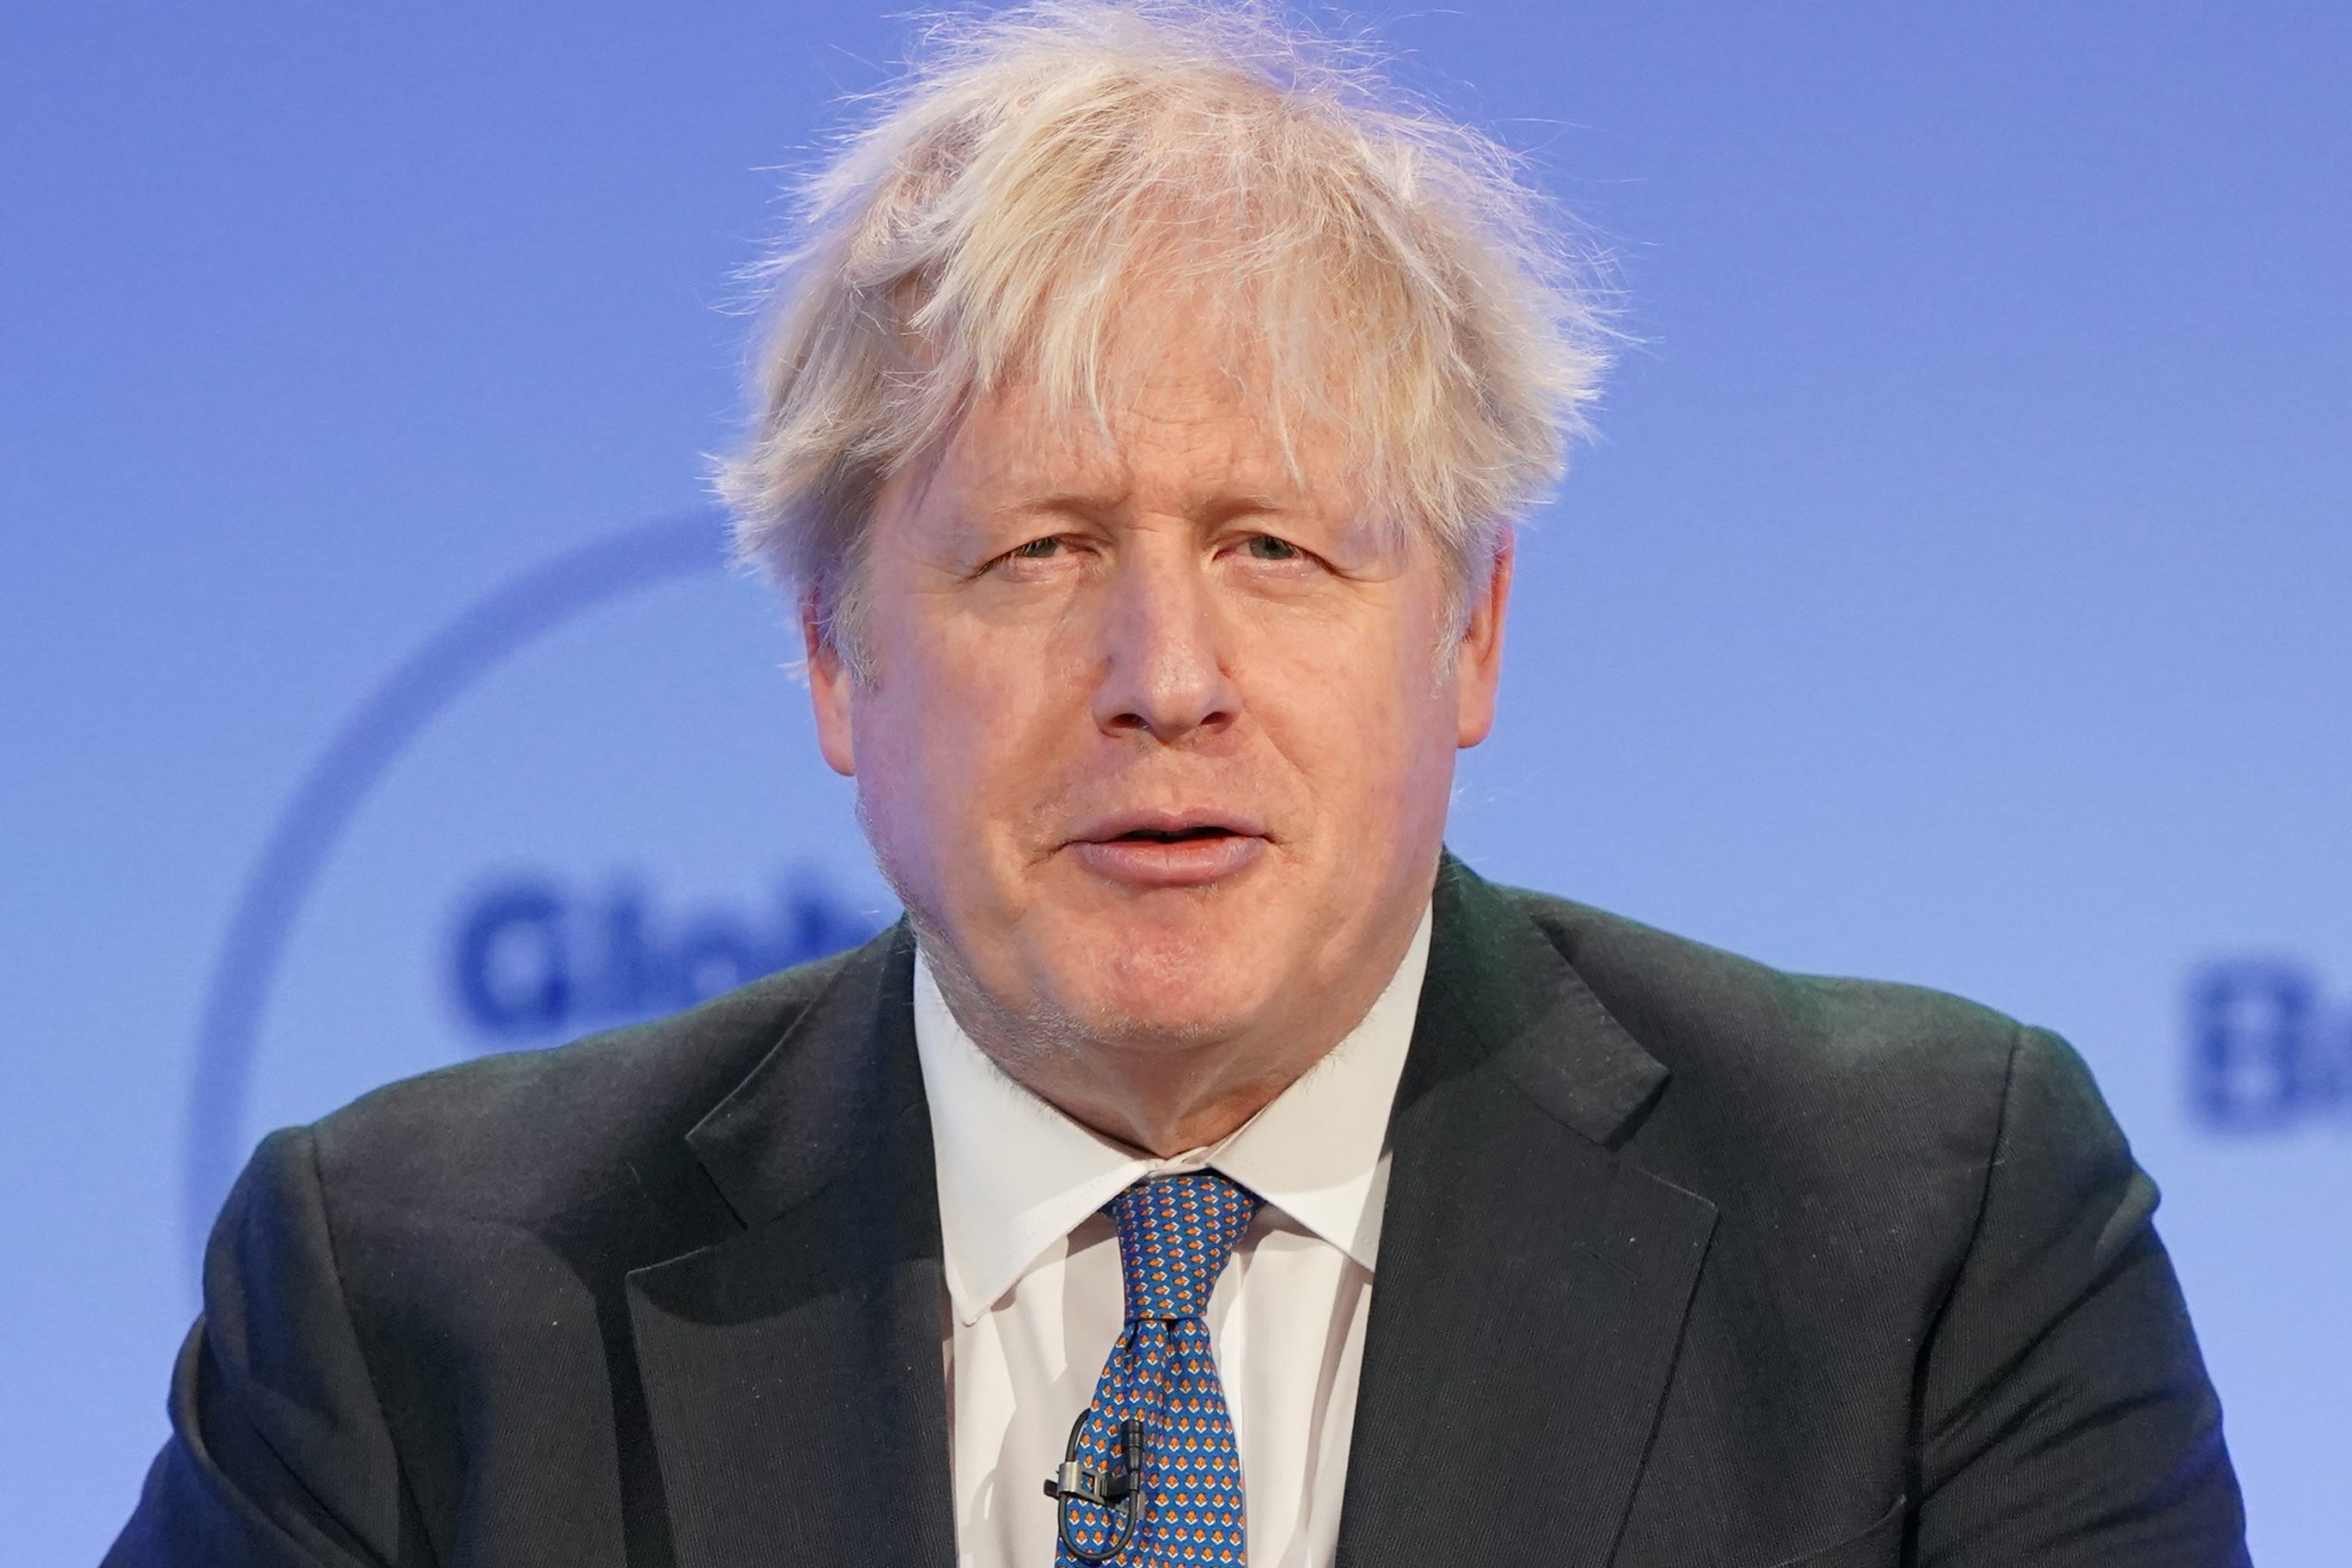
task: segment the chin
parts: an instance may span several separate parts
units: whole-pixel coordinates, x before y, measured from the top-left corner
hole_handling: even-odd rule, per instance
[[[1077,921],[1060,949],[1062,1011],[1093,1037],[1181,1044],[1224,1037],[1245,1030],[1277,999],[1291,966],[1275,959],[1292,945],[1261,933],[1255,921],[1235,919],[1213,903],[1195,904],[1187,917],[1176,921],[1093,915]]]

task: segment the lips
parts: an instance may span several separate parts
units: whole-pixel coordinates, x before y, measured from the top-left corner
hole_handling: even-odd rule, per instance
[[[1238,874],[1256,860],[1269,844],[1262,825],[1241,816],[1206,810],[1180,812],[1137,811],[1116,814],[1086,825],[1065,847],[1091,871],[1112,881],[1138,889],[1202,887]]]

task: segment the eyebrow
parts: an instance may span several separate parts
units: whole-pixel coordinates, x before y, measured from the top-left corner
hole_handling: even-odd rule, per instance
[[[1125,508],[1131,498],[1131,491],[1100,492],[1057,490],[981,507],[973,515],[987,520],[1020,520],[1039,516],[1068,516],[1098,522]],[[1309,510],[1297,500],[1258,490],[1208,497],[1187,509],[1186,515],[1198,525],[1217,526],[1249,515],[1297,515]]]

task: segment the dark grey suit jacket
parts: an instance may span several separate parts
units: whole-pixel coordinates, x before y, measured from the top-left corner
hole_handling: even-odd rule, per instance
[[[1393,1162],[1338,1550],[1342,1564],[1714,1568],[2242,1564],[2242,1517],[2213,1397],[2150,1214],[2157,1201],[2075,1055],[2057,1038],[1953,998],[1906,987],[1794,977],[1570,903],[1487,885],[1449,858],[1438,882],[1431,965],[1391,1128]],[[547,1052],[492,1058],[392,1087],[262,1144],[222,1215],[207,1260],[206,1310],[176,1367],[169,1442],[110,1564],[937,1566],[952,1563],[940,1234],[927,1110],[912,1038],[909,939],[903,927],[845,956],[776,976],[678,1017]]]

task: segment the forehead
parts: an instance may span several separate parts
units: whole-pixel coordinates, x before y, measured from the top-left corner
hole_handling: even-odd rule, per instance
[[[992,508],[1051,504],[1057,499],[1102,508],[1120,505],[1192,513],[1240,504],[1332,512],[1355,510],[1345,447],[1330,419],[1316,416],[1317,389],[1278,384],[1268,354],[1202,290],[1154,289],[1139,298],[1097,362],[1090,385],[1055,385],[1024,374],[977,398],[938,455],[933,479],[947,480],[970,501]]]

